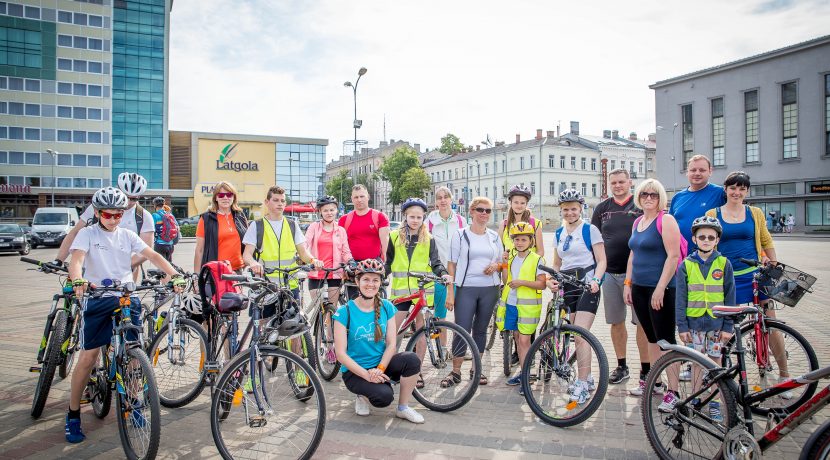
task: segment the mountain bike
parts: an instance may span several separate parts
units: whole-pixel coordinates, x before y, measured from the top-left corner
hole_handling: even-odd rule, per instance
[[[143,349],[143,331],[141,326],[133,323],[131,315],[131,296],[138,291],[152,289],[148,286],[140,287],[131,282],[122,283],[113,279],[109,285],[91,288],[84,297],[83,302],[91,298],[98,298],[110,291],[119,295],[119,305],[113,313],[113,337],[110,345],[101,348],[101,363],[93,369],[91,379],[87,385],[88,401],[92,403],[95,414],[102,419],[108,414],[113,388],[116,396],[117,419],[119,434],[126,456],[130,459],[147,459],[154,458],[157,452],[160,438],[160,410],[159,397],[155,376],[149,359]]]
[[[418,291],[410,295],[398,298],[391,302],[395,304],[411,301],[415,302],[409,313],[396,332],[400,335],[412,326],[419,315],[424,319],[424,326],[416,330],[407,343],[405,350],[417,353],[422,360],[421,377],[424,382],[423,388],[414,388],[413,395],[418,401],[430,410],[441,412],[453,411],[465,405],[475,393],[478,387],[482,370],[481,355],[470,333],[454,323],[435,319],[431,308],[426,304],[426,285],[434,283],[444,283],[443,279],[434,275],[408,272],[408,276],[417,279]],[[453,385],[442,385],[442,381],[452,369],[452,358],[465,356],[466,349],[471,355],[471,359],[463,362],[461,376],[469,372],[470,380],[466,383],[458,382]],[[441,334],[447,336],[446,343],[442,343]]]
[[[46,322],[36,358],[39,365],[28,368],[30,372],[39,374],[34,394],[30,413],[33,418],[37,418],[41,416],[50,391],[56,370],[62,379],[69,375],[74,359],[74,354],[78,346],[78,331],[80,320],[80,309],[78,303],[75,299],[72,286],[68,279],[66,268],[26,257],[20,257],[21,261],[39,266],[35,270],[51,274],[59,274],[59,280],[62,287],[62,293],[53,295],[52,304]]]
[[[322,438],[326,420],[326,405],[322,384],[310,364],[299,356],[275,344],[289,341],[301,335],[283,336],[280,328],[281,314],[261,320],[262,309],[276,298],[286,295],[285,291],[268,279],[243,275],[225,275],[221,277],[251,289],[248,297],[233,293],[225,294],[219,303],[224,303],[223,310],[240,311],[246,303],[252,308],[249,329],[252,333],[249,349],[240,352],[227,362],[216,384],[212,398],[210,418],[212,435],[222,457],[226,458],[274,455],[289,458],[312,458]],[[303,382],[297,381],[302,373]]]
[[[567,309],[564,304],[565,296],[576,293],[564,291],[567,283],[583,294],[591,289],[588,285],[575,277],[558,272],[551,268],[540,265],[539,269],[546,272],[559,282],[559,290],[548,304],[539,335],[530,346],[522,368],[521,382],[525,398],[532,411],[545,423],[559,427],[567,427],[582,423],[594,414],[601,404],[606,394],[609,374],[607,357],[599,340],[588,330],[570,323]],[[586,385],[588,391],[580,391],[579,385]]]
[[[329,298],[327,281],[332,273],[342,270],[348,265],[340,263],[339,267],[318,269],[325,273],[324,283],[320,290],[320,294],[314,298],[309,306],[305,309],[303,314],[309,319],[315,345],[317,369],[323,379],[329,381],[335,378],[342,366],[336,357],[333,333],[333,321],[332,317],[336,311],[336,307]]]

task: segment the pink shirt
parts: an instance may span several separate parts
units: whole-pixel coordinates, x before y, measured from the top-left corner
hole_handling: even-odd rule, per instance
[[[348,240],[345,229],[335,224],[332,232],[324,231],[321,222],[317,221],[310,224],[306,232],[306,240],[305,244],[312,256],[324,262],[325,268],[331,268],[347,262],[353,258],[352,254],[349,247]],[[324,279],[325,273],[321,271],[309,272],[308,277],[312,279]],[[331,273],[330,278],[335,279],[340,279],[344,276],[342,270]]]

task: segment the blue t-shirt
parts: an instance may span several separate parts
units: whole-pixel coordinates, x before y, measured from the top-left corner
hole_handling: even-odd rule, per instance
[[[374,312],[363,312],[352,299],[345,306],[340,306],[333,317],[337,321],[344,325],[347,329],[347,354],[359,365],[365,369],[375,368],[380,362],[386,347],[386,326],[389,319],[393,318],[397,310],[389,300],[382,300],[380,317],[381,339],[375,342],[375,323]],[[341,374],[349,370],[345,366],[341,366]]]
[[[155,244],[166,245],[172,245],[175,243],[173,241],[167,242],[160,238],[163,230],[163,219],[165,214],[168,214],[162,209],[157,211],[152,214],[154,223],[155,234],[154,239]]]
[[[669,212],[677,220],[681,234],[686,240],[688,244],[690,253],[696,248],[691,239],[691,227],[694,219],[702,216],[710,209],[722,206],[726,203],[726,196],[723,187],[716,185],[710,183],[700,190],[691,192],[688,188],[677,193],[672,200]]]
[[[651,222],[647,228],[641,232],[634,226],[629,241],[629,247],[633,254],[632,265],[632,283],[639,286],[656,287],[662,274],[667,255],[663,242],[663,238],[657,231],[656,220]],[[672,277],[667,287],[675,287],[675,278]]]

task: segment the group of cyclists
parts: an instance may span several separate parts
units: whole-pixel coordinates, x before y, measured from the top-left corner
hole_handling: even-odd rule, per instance
[[[431,274],[443,281],[427,287],[426,298],[436,318],[445,318],[451,310],[456,323],[471,334],[481,354],[492,315],[499,330],[511,331],[516,344],[515,357],[521,369],[541,319],[543,290],[560,293],[560,284],[541,269],[546,263],[541,219],[529,211],[530,189],[520,184],[509,188],[507,218],[490,229],[494,203],[484,196],[471,199],[468,219],[452,210],[452,192],[443,186],[437,190],[434,211],[422,198],[409,198],[400,205],[405,222],[393,232],[385,214],[369,207],[368,189],[355,184],[351,196],[354,210],[338,218],[339,202],[329,195],[316,200],[319,218],[303,233],[296,222],[283,214],[288,200],[284,188],[271,186],[263,200],[264,218],[249,221],[239,206],[234,184],[222,181],[214,187],[210,208],[202,214],[197,227],[194,273],[211,261],[227,261],[233,271],[276,278],[280,275],[267,269],[311,265],[307,284],[312,295],[327,294],[336,304],[343,283],[354,283],[333,316],[333,341],[346,388],[355,395],[355,413],[369,416],[372,407],[388,407],[394,400],[392,381],[400,384],[396,417],[422,424],[425,418],[409,405],[414,390],[425,386],[421,371],[425,347],[400,353],[396,334],[413,302],[393,302],[419,290],[417,275]],[[696,155],[689,163],[690,188],[674,197],[670,213],[664,213],[666,194],[660,182],[649,178],[638,186],[632,197],[629,172],[617,169],[609,173],[614,194],[598,207],[592,223],[583,220],[584,197],[574,189],[561,190],[557,198],[563,226],[556,230],[550,258],[552,269],[580,280],[586,287],[563,286],[570,323],[590,331],[598,311],[601,291],[605,292],[606,320],[610,326],[618,363],[609,383],[623,383],[629,375],[625,354],[624,322],[627,306],[633,306],[642,366],[639,385],[630,394],[641,395],[649,364],[661,356],[656,341],[680,339],[713,358],[719,358],[719,348],[730,336],[729,321],[712,319],[711,306],[748,302],[744,277],[753,271],[733,261],[752,252],[732,243],[719,253],[715,246],[725,241],[724,226],[746,224],[759,260],[775,262],[775,252],[765,226],[752,221],[755,211],[740,204],[750,185],[745,173],[730,174],[726,189],[707,183],[712,170],[707,158]],[[165,272],[172,289],[180,293],[186,282],[170,263],[172,245],[152,245],[162,215],[154,216],[136,204],[148,185],[139,174],[121,173],[117,187],[105,187],[94,193],[91,205],[63,243],[53,264],[61,265],[70,253],[69,276],[76,295],[82,298],[89,285],[99,286],[111,280],[132,281],[141,262],[148,261]],[[81,351],[74,371],[65,429],[67,442],[76,443],[85,440],[80,421],[80,400],[99,349],[112,338],[111,317],[119,298],[105,295],[85,302]],[[583,405],[597,385],[589,363],[591,356],[577,337],[576,352],[579,374],[569,390],[571,402]],[[455,356],[441,388],[460,384],[463,355]],[[675,383],[669,380],[660,410],[670,411],[676,402]],[[520,372],[506,380],[507,385],[519,386],[523,378]],[[300,286],[292,279],[289,285],[296,300],[301,298]],[[266,307],[262,314],[265,319],[278,313]],[[478,385],[488,385],[487,375],[480,373]],[[137,315],[141,308],[137,298],[131,311]],[[346,266],[342,271],[321,270]],[[696,168],[703,161],[709,168]]]

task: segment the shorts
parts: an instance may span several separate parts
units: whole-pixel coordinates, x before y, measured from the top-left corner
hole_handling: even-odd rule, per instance
[[[564,287],[565,296],[564,297],[564,306],[568,309],[569,313],[586,312],[596,314],[598,310],[601,291],[594,293],[587,291],[582,291],[582,288],[565,282]],[[576,277],[583,280],[587,272],[585,269],[575,269],[573,270],[563,270],[562,273]]]
[[[97,298],[92,297],[88,298],[83,307],[82,318],[83,327],[80,339],[81,348],[85,350],[93,350],[101,347],[110,344],[113,333],[113,316],[115,311],[119,306],[119,296],[106,296]],[[133,323],[138,326],[142,326],[140,317],[142,309],[140,301],[137,297],[131,297],[131,303],[130,312]],[[136,331],[128,331],[126,335],[127,340],[138,340]]]
[[[342,279],[327,279],[329,280],[321,279],[316,279],[308,278],[308,290],[314,290],[322,288],[326,283],[330,289],[335,287],[339,288],[342,284]]]
[[[721,352],[722,344],[719,338],[720,331],[698,331],[690,330],[693,342],[692,344],[694,349],[699,352],[703,353],[713,358],[721,358],[722,354]]]
[[[604,299],[604,305],[606,324],[619,324],[624,322],[626,318],[628,307],[624,301],[624,287],[625,273],[617,274],[606,273],[603,283],[601,287]],[[632,313],[632,324],[638,324],[637,315]]]
[[[276,301],[275,303],[269,304],[264,306],[262,312],[262,319],[273,317],[276,313]],[[292,289],[291,291],[294,298],[299,301],[299,289]],[[252,312],[253,304],[249,309],[249,317]]]
[[[447,294],[447,288],[444,284],[435,283],[434,288],[434,314],[435,318],[440,319],[446,318],[447,314],[446,302]]]
[[[154,243],[154,251],[158,253],[164,257],[168,262],[172,262],[172,255],[174,251],[175,246],[172,244],[164,244]]]
[[[514,331],[518,331],[518,310],[516,306],[507,304],[505,310],[504,330]]]

